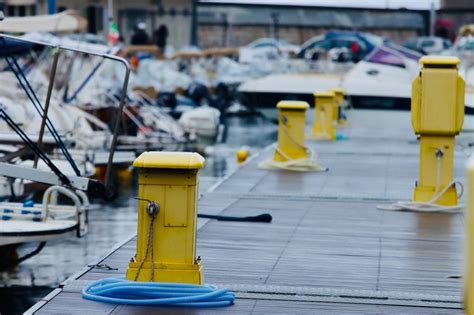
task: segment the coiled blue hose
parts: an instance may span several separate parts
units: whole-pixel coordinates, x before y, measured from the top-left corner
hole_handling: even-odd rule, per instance
[[[138,282],[126,280],[122,278],[107,278],[93,282],[85,287],[82,291],[83,298],[94,301],[120,304],[139,305],[169,306],[192,307],[222,307],[232,305],[236,296],[225,288],[220,289],[213,285],[199,285],[172,283],[144,282]]]

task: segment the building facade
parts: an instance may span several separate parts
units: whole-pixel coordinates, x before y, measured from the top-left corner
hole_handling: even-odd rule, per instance
[[[295,44],[300,44],[312,37],[331,30],[345,30],[371,32],[401,42],[408,38],[424,34],[428,26],[429,11],[343,8],[285,6],[267,5],[224,4],[208,3],[201,3],[198,9],[199,33],[199,42],[202,47],[222,46],[226,45],[233,46],[241,46],[261,37],[273,37],[286,40]]]
[[[4,12],[6,16],[25,16],[39,14],[46,14],[51,11],[51,6],[54,6],[54,11],[62,11],[70,9],[79,11],[88,21],[88,32],[106,35],[109,28],[109,22],[111,19],[117,23],[120,33],[126,41],[130,38],[134,28],[141,22],[146,23],[147,31],[151,39],[151,34],[159,25],[165,24],[169,30],[168,43],[176,48],[185,46],[196,42],[196,23],[195,16],[197,0],[136,0],[132,1],[126,0],[84,0],[80,1],[74,0],[6,0],[4,3]]]
[[[474,9],[474,1],[470,0],[442,0],[441,5],[442,8],[449,9],[463,9],[467,8]]]

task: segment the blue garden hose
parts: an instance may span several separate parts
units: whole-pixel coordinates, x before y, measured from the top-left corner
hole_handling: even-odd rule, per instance
[[[119,304],[140,305],[167,306],[190,307],[222,307],[232,305],[236,296],[225,288],[220,289],[213,285],[200,285],[173,283],[145,282],[138,282],[126,280],[122,278],[107,278],[93,282],[85,287],[82,291],[83,298],[94,301]]]

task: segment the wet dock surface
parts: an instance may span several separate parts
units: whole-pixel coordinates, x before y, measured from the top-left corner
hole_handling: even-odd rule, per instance
[[[352,125],[341,131],[349,139],[332,142],[306,142],[317,154],[323,165],[329,167],[329,172],[307,173],[261,170],[256,164],[272,155],[272,147],[266,150],[240,168],[199,200],[199,213],[245,216],[269,213],[274,217],[271,224],[199,220],[197,252],[204,262],[205,282],[225,286],[237,293],[236,305],[222,309],[193,309],[141,307],[98,303],[82,299],[80,291],[89,281],[109,277],[123,276],[129,261],[135,252],[135,238],[127,239],[96,262],[110,266],[115,270],[87,267],[70,278],[30,310],[34,314],[224,314],[303,314],[312,313],[357,314],[401,314],[462,314],[462,290],[464,219],[463,214],[393,212],[377,210],[376,205],[411,199],[418,172],[418,145],[410,127],[409,112],[388,113],[357,111],[352,114]],[[455,178],[464,182],[464,164],[470,152],[471,133],[461,134],[456,151]]]

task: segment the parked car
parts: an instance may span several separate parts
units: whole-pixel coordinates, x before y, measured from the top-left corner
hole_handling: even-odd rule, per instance
[[[423,54],[438,54],[451,47],[451,42],[447,39],[441,37],[431,36],[425,36],[419,37],[412,38],[407,41],[402,45],[405,47],[417,51]]]
[[[292,54],[296,54],[299,50],[299,46],[291,44],[288,41],[280,39],[268,38],[260,38],[250,43],[246,46],[247,48],[260,49],[269,49],[275,50],[278,52],[287,53],[291,55]]]
[[[361,60],[376,47],[383,45],[383,44],[388,41],[381,37],[366,33],[359,32],[339,31],[333,31],[322,35],[311,38],[302,45],[300,50],[297,55],[300,58],[304,58],[310,60],[318,60],[323,53],[328,53],[332,50],[336,50],[339,52],[335,61],[346,62],[348,61],[357,62]]]
[[[239,57],[239,61],[242,63],[251,63],[257,60],[277,60],[277,59],[290,57],[294,55],[299,51],[299,47],[291,44],[284,40],[279,40],[272,38],[262,38],[256,40],[252,42],[247,45],[240,48]]]

